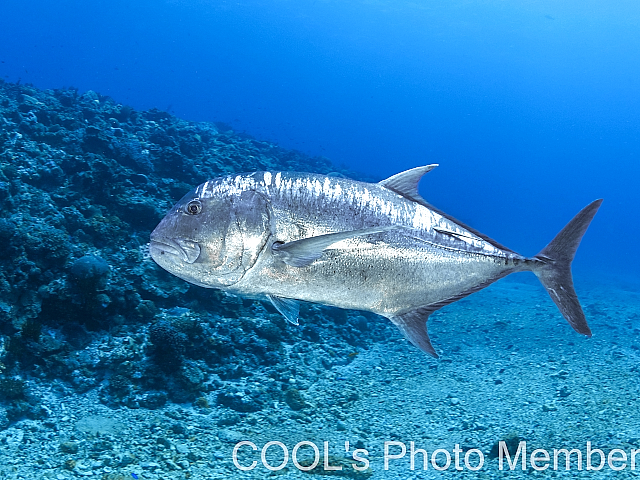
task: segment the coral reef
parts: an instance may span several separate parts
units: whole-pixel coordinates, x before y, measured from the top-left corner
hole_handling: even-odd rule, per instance
[[[102,402],[112,407],[161,408],[167,401],[193,402],[212,393],[218,404],[239,412],[255,412],[268,402],[280,401],[296,410],[306,408],[300,385],[291,388],[290,378],[311,379],[320,372],[352,361],[352,352],[388,335],[386,321],[371,316],[308,305],[302,309],[303,326],[289,326],[270,305],[190,285],[161,270],[149,259],[145,249],[150,232],[173,204],[195,185],[213,177],[234,172],[258,170],[294,170],[341,174],[325,157],[312,158],[236,132],[222,124],[186,122],[158,109],[140,112],[94,92],[80,93],[74,89],[46,90],[0,81],[0,239],[4,247],[0,253],[0,399],[9,413],[0,427],[21,416],[38,416],[38,399],[20,394],[31,386],[56,383],[77,393],[97,391]]]

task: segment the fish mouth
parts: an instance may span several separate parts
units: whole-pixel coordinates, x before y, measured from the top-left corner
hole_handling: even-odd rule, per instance
[[[149,251],[152,258],[157,261],[162,257],[160,256],[169,255],[176,256],[186,263],[192,264],[197,260],[201,252],[201,247],[197,242],[176,238],[152,238],[149,247]]]

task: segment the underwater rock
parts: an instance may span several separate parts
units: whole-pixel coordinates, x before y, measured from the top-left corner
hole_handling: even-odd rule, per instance
[[[329,454],[326,458],[325,462],[329,465],[342,468],[339,470],[328,470],[323,467],[323,462],[311,470],[303,470],[304,473],[326,476],[333,476],[356,479],[368,479],[373,475],[373,471],[370,467],[363,471],[355,470],[352,466],[353,460]],[[298,463],[303,467],[309,467],[314,464],[314,460],[306,458],[302,458]]]
[[[236,443],[244,440],[245,436],[241,433],[233,430],[227,429],[223,429],[218,432],[218,437],[221,441],[231,443]]]
[[[263,406],[262,402],[245,393],[246,392],[235,390],[237,391],[226,391],[220,392],[217,396],[217,402],[218,404],[229,408],[238,412],[247,413],[260,411]]]
[[[79,451],[79,446],[77,442],[73,441],[68,441],[60,444],[59,448],[60,452],[68,454],[75,454]]]
[[[220,427],[231,426],[241,423],[241,419],[240,415],[236,414],[227,414],[218,419],[219,420],[215,423]]]
[[[301,410],[309,406],[306,402],[300,391],[294,388],[289,388],[285,393],[285,400],[286,402],[292,410],[297,411]]]
[[[510,455],[513,456],[517,450],[520,442],[525,440],[517,434],[512,432],[506,435],[493,443],[488,455],[489,458],[498,458],[499,454],[500,442],[504,441]]]
[[[118,463],[118,466],[123,467],[124,467],[133,463],[136,461],[136,457],[130,453],[126,452],[122,454]]]
[[[280,340],[285,332],[276,324],[268,319],[256,319],[254,325],[254,329],[257,334],[261,337],[269,341],[276,342]]]
[[[151,410],[157,409],[162,407],[166,404],[168,399],[167,394],[160,392],[150,392],[142,395],[138,400],[139,406]]]
[[[100,257],[89,255],[85,255],[74,262],[71,266],[70,270],[72,274],[78,282],[84,285],[90,285],[97,288],[105,282],[110,270],[109,264],[105,260]]]

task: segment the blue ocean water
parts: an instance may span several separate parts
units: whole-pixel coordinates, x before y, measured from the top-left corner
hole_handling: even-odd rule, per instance
[[[507,280],[435,314],[429,325],[437,349],[457,355],[452,362],[430,363],[406,342],[377,346],[368,354],[355,352],[335,379],[338,392],[357,384],[361,400],[379,396],[407,402],[421,421],[402,418],[396,402],[387,407],[388,422],[406,429],[400,439],[409,439],[417,423],[464,436],[469,430],[497,438],[515,423],[552,437],[564,432],[571,439],[596,438],[638,446],[638,418],[635,410],[639,317],[637,307],[640,261],[635,241],[640,235],[640,4],[635,0],[595,1],[340,0],[152,0],[98,2],[82,0],[6,0],[0,4],[0,78],[42,88],[76,87],[81,92],[93,90],[141,110],[156,107],[188,120],[224,122],[257,138],[326,158],[378,180],[421,164],[441,164],[424,178],[420,191],[429,202],[521,254],[534,255],[583,207],[598,197],[605,201],[584,239],[574,263],[574,277],[596,337],[587,342],[571,332],[534,278]],[[457,420],[461,403],[474,419]],[[611,364],[624,382],[609,379]],[[359,411],[361,426],[375,417]],[[280,407],[277,403],[264,414],[275,416]],[[366,380],[379,373],[390,381]],[[442,438],[431,432],[420,431],[424,438]],[[322,397],[329,406],[339,394]],[[487,404],[494,415],[482,418]],[[183,310],[167,310],[167,314],[183,315]]]
[[[41,88],[68,86],[97,91],[138,108],[159,107],[191,120],[223,121],[251,135],[314,155],[323,155],[335,162],[380,178],[429,162],[442,165],[423,183],[424,196],[436,205],[523,254],[534,254],[583,206],[595,198],[605,197],[605,204],[586,237],[574,268],[633,275],[640,265],[634,241],[638,236],[640,105],[640,38],[637,34],[640,17],[638,2],[554,1],[339,1],[301,0],[89,2],[70,0],[56,2],[7,0],[0,7],[0,75],[8,81],[30,82]]]

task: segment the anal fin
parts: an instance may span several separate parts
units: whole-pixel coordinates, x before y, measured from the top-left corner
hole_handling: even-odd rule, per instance
[[[430,314],[438,309],[425,306],[402,314],[388,317],[400,330],[407,339],[415,346],[435,358],[439,357],[432,345],[427,330],[427,321]]]

